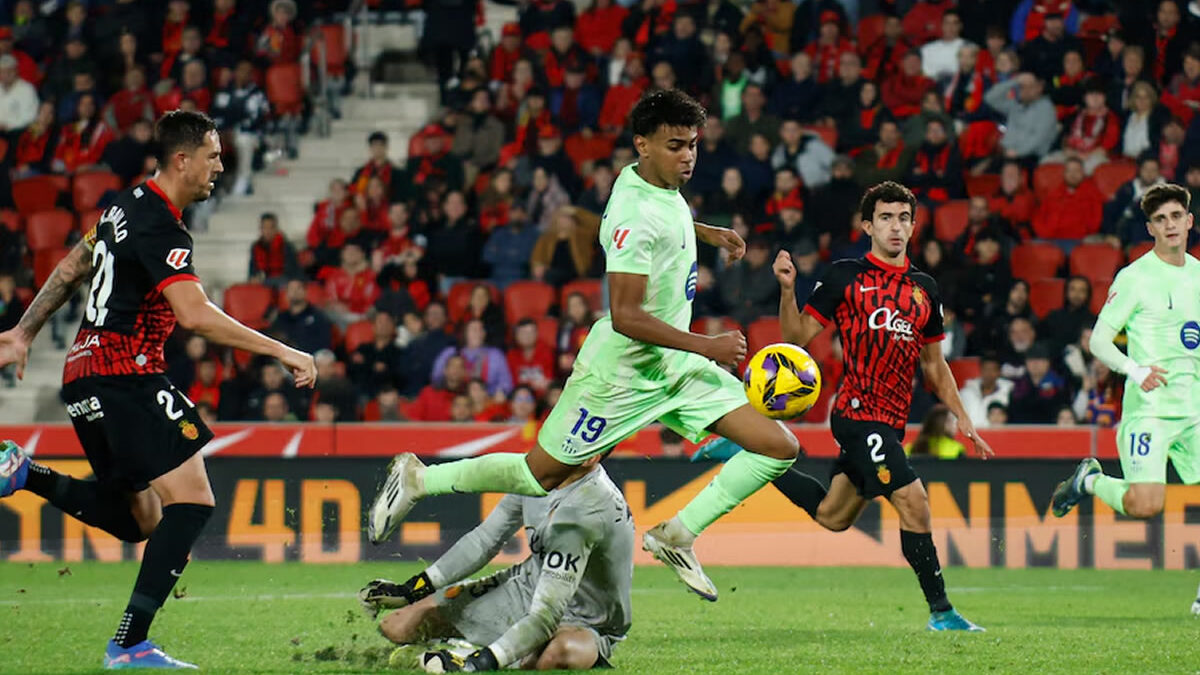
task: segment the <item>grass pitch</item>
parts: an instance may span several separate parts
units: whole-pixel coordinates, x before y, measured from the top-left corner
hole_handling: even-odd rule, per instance
[[[1200,573],[1158,571],[946,570],[951,601],[969,618],[989,629],[984,634],[931,634],[924,630],[927,614],[914,577],[908,569],[710,568],[722,596],[714,605],[687,594],[664,567],[638,567],[635,576],[633,629],[614,655],[615,667],[629,673],[1013,673],[1200,673],[1200,620],[1188,613]],[[198,663],[207,672],[270,673],[387,672],[388,645],[358,608],[354,595],[363,583],[377,576],[404,579],[420,568],[410,563],[339,566],[272,565],[244,562],[195,562],[188,567],[172,599],[161,612],[150,634],[174,656]],[[11,673],[98,673],[104,646],[118,620],[137,569],[131,564],[33,565],[0,563],[0,612],[4,627],[0,642],[0,671]]]

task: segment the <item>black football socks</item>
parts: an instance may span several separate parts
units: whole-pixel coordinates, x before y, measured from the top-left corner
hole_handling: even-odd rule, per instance
[[[775,487],[794,504],[804,510],[815,520],[819,505],[826,495],[827,490],[817,479],[794,468],[790,468],[772,481]]]
[[[917,533],[901,529],[901,548],[904,556],[916,574],[922,590],[929,605],[931,613],[953,609],[947,597],[935,546],[930,533]]]

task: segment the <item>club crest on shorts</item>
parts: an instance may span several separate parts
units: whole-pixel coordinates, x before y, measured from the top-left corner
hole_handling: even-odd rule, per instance
[[[182,436],[189,440],[197,440],[199,436],[198,429],[195,424],[188,420],[184,420],[179,423]]]
[[[891,474],[889,469],[883,465],[879,465],[877,468],[877,476],[881,484],[888,485],[891,479]]]

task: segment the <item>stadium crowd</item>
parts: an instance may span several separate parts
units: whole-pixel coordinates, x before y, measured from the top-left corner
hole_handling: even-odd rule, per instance
[[[226,310],[317,356],[320,378],[311,397],[288,387],[279,365],[212,351],[202,338],[177,333],[169,358],[172,380],[210,415],[219,420],[392,420],[536,422],[554,403],[590,324],[604,310],[603,259],[596,233],[614,178],[635,157],[625,121],[632,104],[650,87],[680,87],[709,108],[694,176],[684,191],[699,221],[735,228],[747,242],[747,255],[737,263],[701,244],[693,330],[712,334],[735,327],[746,331],[752,350],[778,340],[778,288],[769,263],[782,248],[796,260],[801,303],[831,260],[865,253],[856,210],[863,189],[888,178],[909,185],[920,199],[910,257],[940,283],[947,334],[943,347],[963,385],[963,400],[976,424],[1115,424],[1123,384],[1088,352],[1088,333],[1117,268],[1150,248],[1137,200],[1149,186],[1168,179],[1200,191],[1200,7],[1170,0],[837,1],[595,0],[579,11],[569,0],[521,0],[518,21],[504,26],[494,46],[474,39],[480,8],[464,1],[427,4],[423,49],[443,75],[440,112],[411,139],[368,136],[364,164],[351,176],[333,176],[302,241],[288,241],[275,214],[263,213],[250,255],[248,281],[226,291]],[[10,138],[6,174],[70,172],[103,162],[131,181],[153,167],[146,159],[147,120],[160,110],[187,104],[212,113],[232,135],[256,134],[270,104],[251,104],[245,93],[266,66],[297,55],[295,22],[313,21],[287,0],[236,17],[262,16],[262,27],[219,19],[234,0],[169,2],[162,23],[143,16],[137,29],[102,20],[133,2],[118,0],[104,11],[71,1],[52,22],[27,0],[12,3],[13,27],[0,28],[0,117]],[[806,421],[824,421],[841,370],[839,346],[826,335],[811,346],[828,386]],[[20,233],[0,227],[0,274],[21,265]],[[922,420],[936,402],[916,380],[912,422]],[[14,284],[0,275],[0,329],[13,310]],[[23,152],[52,128],[59,137],[28,162]],[[403,166],[388,160],[392,143],[408,145]],[[36,49],[53,40],[67,47],[57,59]],[[250,189],[240,168],[233,191]]]

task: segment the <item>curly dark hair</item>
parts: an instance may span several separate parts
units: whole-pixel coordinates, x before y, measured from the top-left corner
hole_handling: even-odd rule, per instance
[[[1185,188],[1173,183],[1166,183],[1153,186],[1144,193],[1140,202],[1140,206],[1147,219],[1165,204],[1174,201],[1181,205],[1186,212],[1190,207],[1190,192]]]
[[[707,112],[701,104],[689,95],[677,89],[656,89],[645,94],[636,104],[630,114],[630,124],[633,135],[646,137],[651,136],[663,126],[698,128],[704,125],[707,118]]]
[[[893,181],[885,181],[868,189],[862,198],[860,206],[861,221],[872,221],[876,204],[881,202],[886,203],[908,203],[915,217],[916,199],[912,192],[906,187]]]

